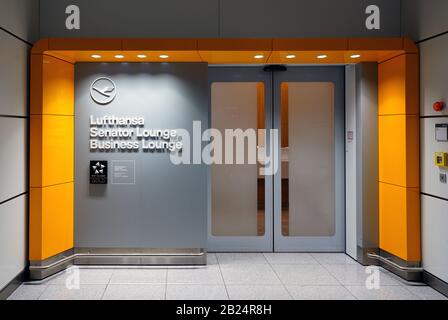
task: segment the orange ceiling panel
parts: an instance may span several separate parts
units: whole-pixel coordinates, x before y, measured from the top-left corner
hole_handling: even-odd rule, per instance
[[[302,64],[335,64],[365,62],[382,62],[406,52],[417,53],[419,48],[411,41],[405,38],[370,38],[336,39],[331,39],[42,39],[33,48],[33,54],[48,54],[73,63],[78,62],[205,62],[212,64],[252,64],[275,63]],[[318,59],[317,55],[327,55],[326,59]],[[117,54],[124,55],[122,59],[115,58]],[[92,58],[94,54],[102,57],[98,59]],[[160,58],[161,55],[168,55],[167,59]],[[360,57],[352,58],[354,54],[360,55]],[[144,55],[147,57],[140,58],[136,55]],[[290,59],[286,59],[287,55],[294,56]]]
[[[401,54],[401,51],[390,51],[374,50],[368,51],[370,50],[366,50],[354,51],[350,50],[345,52],[344,53],[344,63],[348,63],[371,62],[380,62],[384,61]],[[355,56],[357,55],[361,56],[359,58],[351,56]]]
[[[54,55],[62,59],[77,62],[131,62],[200,62],[202,61],[200,56],[196,50],[190,51],[149,51],[142,50],[138,51],[64,51],[50,52],[49,54]],[[164,59],[159,56],[165,55],[169,57]],[[100,58],[93,58],[94,54],[100,56]],[[123,58],[116,58],[117,54],[123,56]],[[144,55],[147,57],[141,58],[137,57],[140,55]]]
[[[331,51],[348,50],[348,39],[339,39],[331,38],[329,39],[273,39],[273,50],[276,51]]]
[[[392,51],[403,50],[403,38],[353,38],[348,40],[348,50],[371,50]]]
[[[197,51],[197,40],[193,39],[124,39],[122,43],[122,47],[123,51],[131,50],[132,51],[136,50],[137,51],[141,50],[150,51],[166,51],[164,50],[173,51]]]
[[[272,39],[198,39],[198,51],[234,51],[236,52],[241,51],[259,51],[263,52],[268,51],[272,51]]]
[[[294,64],[327,64],[344,63],[344,51],[324,51],[326,50],[318,51],[298,51],[291,50],[287,51],[276,51],[272,52],[271,56],[268,61],[268,63]],[[325,55],[325,58],[318,58],[318,56],[322,56]],[[296,57],[290,58],[286,57],[292,55]]]
[[[198,39],[198,51],[203,61],[213,64],[222,64],[255,63],[253,64],[262,63],[267,63],[272,50],[272,39]]]
[[[118,39],[61,39],[50,39],[48,49],[51,50],[61,50],[66,51],[73,50],[71,51],[86,50],[96,50],[103,51],[118,50],[122,50],[122,40]]]
[[[258,64],[267,63],[268,60],[271,53],[270,51],[199,51],[199,54],[204,62],[208,62],[210,64]]]

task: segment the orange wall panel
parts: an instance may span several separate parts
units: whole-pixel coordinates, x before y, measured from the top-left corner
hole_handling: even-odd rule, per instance
[[[43,92],[43,62],[44,56],[40,54],[32,54],[31,57],[30,83],[30,115],[37,114],[42,114]]]
[[[379,89],[378,95],[379,101],[379,115],[399,115],[406,114],[406,97],[405,92],[406,88],[405,83],[405,54],[398,57],[387,61],[380,64],[378,69]]]
[[[46,115],[42,116],[32,115],[30,123],[31,131],[30,177],[30,187],[42,187],[74,181],[74,116],[52,116]]]
[[[30,187],[36,186],[42,186],[43,172],[43,150],[42,145],[43,141],[42,136],[43,132],[42,123],[42,116],[32,115],[30,117],[30,165],[29,163],[30,171]]]
[[[379,190],[380,248],[406,261],[417,262],[421,260],[420,196],[419,191],[420,186],[419,113],[419,67],[418,54],[414,53],[403,54],[379,64],[379,168]],[[403,46],[411,47],[409,43],[403,42]]]
[[[419,114],[419,90],[418,55],[414,54],[404,54],[379,64],[378,76],[379,78],[379,115],[415,114]]]
[[[379,139],[379,181],[404,187],[408,187],[415,188],[419,187],[419,121],[418,116],[394,115],[388,116],[380,116],[378,121]]]
[[[407,223],[406,188],[383,183],[379,183],[379,204],[380,248],[394,255],[406,260],[407,258]]]
[[[74,65],[54,57],[45,55],[33,55],[32,59],[36,65],[41,64],[32,70],[32,79],[34,88],[32,88],[33,98],[31,105],[31,115],[47,114],[68,115],[74,115]]]
[[[412,189],[383,183],[379,183],[379,193],[380,197],[379,208],[380,242],[380,248],[398,257],[407,261],[416,262],[420,261],[420,218],[419,193],[418,189]]]
[[[46,186],[74,181],[74,116],[52,116],[44,115],[42,123],[43,125],[42,148],[43,153],[42,162],[42,182],[41,186]]]
[[[408,237],[407,258],[408,261],[421,261],[421,233],[420,196],[420,189],[407,188],[407,233]]]
[[[30,188],[30,207],[31,213],[30,220],[31,224],[30,233],[30,260],[43,260],[70,249],[73,248],[74,219],[73,214],[74,188],[74,183],[68,183],[42,188]]]
[[[42,254],[42,203],[42,188],[30,188],[29,207],[29,260],[33,261],[37,260],[41,260]]]
[[[30,260],[42,260],[63,252],[73,247],[73,206],[74,154],[74,65],[52,56],[33,53],[31,59],[31,90],[30,151],[30,239],[29,246]]]

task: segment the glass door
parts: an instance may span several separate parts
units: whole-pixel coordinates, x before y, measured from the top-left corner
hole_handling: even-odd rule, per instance
[[[272,218],[273,206],[272,198],[273,194],[273,177],[260,175],[259,152],[271,144],[266,139],[260,138],[256,132],[260,129],[268,129],[272,128],[271,93],[271,76],[260,68],[249,68],[209,67],[209,73],[211,112],[210,127],[216,130],[223,136],[221,146],[223,151],[221,164],[215,163],[210,165],[209,179],[210,187],[208,225],[208,251],[245,251],[260,252],[273,250],[273,222]],[[237,162],[238,152],[242,153],[245,159],[243,164]],[[248,161],[251,155],[258,161]],[[237,143],[238,139],[244,143],[243,147]],[[241,134],[239,138],[232,135],[237,133]]]
[[[344,132],[344,67],[289,67],[287,71],[274,74],[274,127],[279,129],[278,142],[280,150],[278,158],[279,168],[274,180],[274,250],[282,252],[343,252],[345,248],[345,237]]]
[[[210,126],[223,136],[222,147],[225,151],[222,158],[235,160],[236,147],[225,148],[228,144],[226,130],[274,129],[279,133],[274,140],[255,138],[257,161],[264,152],[273,148],[278,152],[272,153],[277,171],[272,175],[260,175],[260,164],[238,164],[234,161],[220,164],[210,164],[209,181],[208,251],[225,252],[343,252],[345,248],[344,121],[344,67],[290,67],[284,72],[266,72],[260,67],[209,67],[211,113]],[[250,148],[251,137],[247,136],[243,154],[247,159],[254,148]]]

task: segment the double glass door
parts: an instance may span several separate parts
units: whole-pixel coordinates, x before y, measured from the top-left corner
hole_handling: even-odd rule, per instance
[[[210,127],[222,133],[223,162],[210,165],[210,185],[208,227],[208,250],[220,252],[341,252],[345,250],[344,177],[344,67],[290,67],[285,71],[266,71],[261,67],[209,67],[211,107]]]

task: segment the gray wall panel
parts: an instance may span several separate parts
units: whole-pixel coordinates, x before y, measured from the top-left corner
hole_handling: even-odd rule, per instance
[[[120,0],[41,0],[41,37],[195,37],[344,37],[367,36],[401,36],[400,0],[313,0],[187,0],[169,0],[159,1],[137,0],[124,2]],[[65,8],[70,4],[79,5],[81,12],[81,30],[66,30],[65,25]],[[378,5],[381,10],[381,29],[368,31],[365,26],[366,7],[372,4]]]
[[[356,65],[356,135],[355,139],[356,147],[356,174],[357,178],[356,185],[358,189],[357,195],[357,228],[358,248],[365,249],[379,249],[379,209],[378,205],[379,201],[378,186],[378,79],[378,67],[376,63],[361,63]],[[363,257],[357,256],[359,261]]]
[[[27,259],[27,245],[26,241],[27,237],[27,219],[26,214],[27,196],[25,195],[0,205],[0,289],[6,285],[23,270]]]
[[[346,190],[345,194],[346,198],[346,253],[355,259],[357,259],[357,190],[358,188],[356,183],[357,174],[356,163],[357,159],[356,140],[355,138],[357,134],[356,129],[356,117],[357,113],[356,106],[356,65],[348,65],[346,68],[346,81],[345,85],[346,93],[345,118],[346,140],[345,144],[346,150],[345,162],[346,180]],[[353,135],[353,139],[348,140],[348,131]]]
[[[0,65],[0,115],[27,116],[28,112],[27,108],[28,100],[28,58],[29,46],[21,41],[1,30],[0,31],[0,61],[2,62]]]
[[[110,37],[115,38],[132,37],[153,37],[158,38],[169,37],[174,38],[197,37],[218,37],[218,0],[168,0],[158,1],[136,0],[131,1],[113,0],[41,0],[41,37]],[[81,12],[81,30],[66,30],[65,25],[66,16],[65,9],[70,4],[78,5]]]
[[[146,118],[145,128],[150,129],[169,129],[184,128],[191,132],[193,120],[201,121],[204,128],[208,126],[209,108],[207,78],[207,65],[202,63],[103,64],[85,63],[76,65],[75,76],[76,109],[75,124],[75,247],[153,248],[205,248],[207,228],[207,167],[203,165],[174,165],[170,162],[169,153],[147,153],[141,150],[137,152],[89,152],[89,116],[113,115],[118,116],[142,116]],[[136,180],[134,185],[115,185],[110,182],[106,185],[88,185],[89,160],[109,160],[109,179],[111,179],[112,160],[135,160],[136,172]],[[117,96],[111,104],[103,106],[94,103],[89,94],[90,84],[100,76],[110,77],[116,84]]]
[[[436,151],[448,151],[448,142],[435,142],[434,127],[436,123],[448,123],[448,113],[446,109],[441,113],[433,111],[433,103],[440,100],[448,103],[448,81],[446,77],[448,70],[448,63],[446,58],[448,54],[448,35],[437,36],[441,33],[448,31],[448,21],[446,17],[448,10],[448,0],[404,0],[403,5],[403,29],[405,34],[416,40],[428,39],[420,43],[420,75],[421,117],[429,116],[438,118],[421,118],[421,191],[429,195],[422,195],[421,213],[422,217],[422,262],[425,270],[448,283],[448,239],[446,229],[448,222],[448,201],[435,198],[433,196],[448,198],[447,185],[439,182],[439,173],[446,170],[435,167],[433,158]]]
[[[39,34],[38,21],[39,1],[35,0],[0,0],[0,27],[4,28],[13,33],[17,36],[29,42],[33,42],[37,41]]]
[[[226,37],[344,37],[371,36],[400,36],[400,1],[390,0],[369,1],[365,0],[316,0],[312,1],[284,0],[223,0],[221,4],[221,36]],[[365,10],[369,4],[377,4],[381,10],[381,30],[367,30],[365,26],[366,15]]]
[[[433,109],[433,102],[440,101],[448,102],[448,82],[447,78],[448,70],[448,62],[447,58],[448,54],[448,35],[441,36],[429,41],[423,42],[420,46],[421,90],[421,116],[440,115],[442,114],[448,116],[448,108],[445,108],[443,112],[435,112]]]
[[[4,202],[0,206],[0,290],[12,280],[18,274],[25,269],[27,257],[26,245],[27,241],[27,195],[18,196],[27,191],[27,173],[28,83],[28,72],[30,44],[37,40],[39,31],[38,21],[39,1],[33,0],[0,0],[0,62],[0,174],[0,202]]]
[[[446,231],[448,224],[448,201],[445,201],[426,196],[422,196],[422,242],[423,264],[424,269],[448,283],[448,255],[447,251],[448,245],[448,234]]]
[[[443,198],[448,199],[448,184],[439,182],[439,173],[444,173],[448,175],[448,169],[435,166],[434,161],[434,152],[448,152],[448,142],[439,142],[435,140],[435,124],[448,124],[448,117],[438,117],[436,118],[427,118],[421,119],[421,165],[422,174],[421,177],[421,192]]]
[[[4,201],[27,191],[27,134],[28,119],[0,117],[0,178],[0,202]]]
[[[422,40],[444,32],[448,31],[448,21],[447,17],[448,9],[448,0],[402,0],[402,15],[403,31],[404,35],[410,37],[416,41]]]

